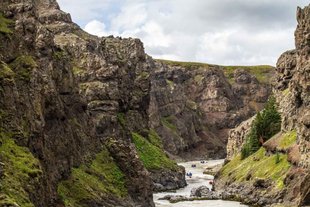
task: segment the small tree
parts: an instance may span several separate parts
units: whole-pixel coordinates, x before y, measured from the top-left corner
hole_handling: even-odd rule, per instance
[[[260,148],[263,143],[269,139],[274,135],[280,131],[281,127],[281,117],[277,110],[276,106],[276,102],[274,97],[270,97],[265,107],[262,112],[258,112],[253,122],[249,133],[247,137],[246,138],[246,142],[243,147],[241,151],[241,158],[243,159],[254,153]]]

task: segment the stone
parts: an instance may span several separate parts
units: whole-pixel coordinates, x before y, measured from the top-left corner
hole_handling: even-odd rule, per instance
[[[191,192],[190,196],[193,197],[204,197],[208,195],[210,193],[210,189],[206,186],[201,186],[197,188],[193,188],[191,191]]]

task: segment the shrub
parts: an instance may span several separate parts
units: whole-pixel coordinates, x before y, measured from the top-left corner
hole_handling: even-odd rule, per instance
[[[262,112],[258,112],[255,119],[252,124],[250,131],[246,139],[246,142],[243,147],[241,151],[241,158],[243,159],[254,153],[260,148],[263,143],[269,139],[274,135],[280,131],[281,127],[281,117],[277,110],[276,106],[276,102],[274,97],[270,97],[263,111]]]

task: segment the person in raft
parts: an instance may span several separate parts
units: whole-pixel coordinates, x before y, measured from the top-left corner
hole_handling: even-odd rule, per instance
[[[192,173],[190,172],[185,174],[187,175],[185,176],[188,176],[190,179],[192,177]]]

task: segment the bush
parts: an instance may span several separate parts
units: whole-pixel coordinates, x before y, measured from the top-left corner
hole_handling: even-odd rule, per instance
[[[270,97],[263,111],[262,112],[258,112],[255,119],[252,124],[250,131],[246,139],[246,142],[241,150],[241,158],[243,159],[254,153],[261,147],[263,143],[269,139],[274,135],[280,131],[281,127],[281,117],[277,110],[276,106],[276,102],[274,97]]]

